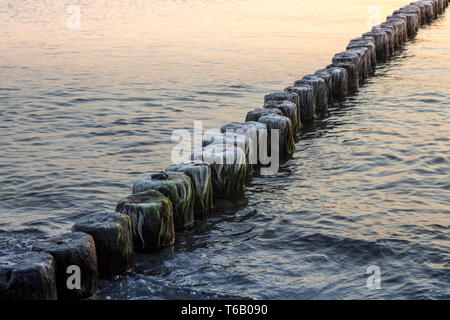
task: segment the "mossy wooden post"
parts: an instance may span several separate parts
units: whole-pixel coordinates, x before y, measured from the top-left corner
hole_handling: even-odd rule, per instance
[[[346,69],[345,68],[337,67],[327,67],[327,71],[331,74],[332,78],[332,91],[333,99],[337,101],[343,101],[346,97],[348,93],[348,73]]]
[[[398,40],[399,35],[398,31],[398,27],[391,24],[385,23],[381,24],[373,27],[373,29],[377,28],[386,31],[388,35],[390,44],[389,45],[390,50],[389,54],[390,56],[394,56],[396,47],[399,47]]]
[[[420,9],[420,25],[424,25],[428,23],[427,20],[427,11],[426,4],[422,2],[418,1],[419,2],[414,2],[409,5],[417,7]]]
[[[282,103],[285,101],[289,101],[295,104],[297,110],[301,107],[300,106],[299,101],[299,96],[296,92],[292,91],[290,92],[286,91],[282,91],[280,92],[276,92],[271,94],[265,95],[264,100],[264,104],[265,104],[271,101],[276,102]],[[292,124],[295,135],[297,131],[296,127],[297,125],[299,130],[300,129],[300,125],[301,123],[299,118],[297,122],[292,122]],[[286,110],[280,109],[283,113],[284,116],[289,117],[291,116],[286,113]],[[298,114],[298,110],[297,112],[297,116]],[[272,104],[269,105],[273,105],[273,102]]]
[[[328,96],[327,87],[325,81],[321,78],[317,76],[311,75],[307,75],[301,79],[294,82],[294,86],[311,85],[314,89],[316,109],[317,114],[321,115],[325,115],[327,112],[328,100]]]
[[[418,30],[419,20],[418,14],[416,13],[403,10],[398,10],[394,11],[394,16],[398,17],[402,17],[406,18],[407,23],[408,37],[409,39],[413,39],[416,35]]]
[[[221,127],[221,133],[232,132],[244,135],[249,138],[250,146],[249,151],[248,162],[255,169],[261,165],[266,165],[259,162],[261,154],[267,155],[267,151],[270,147],[270,141],[268,138],[268,132],[267,127],[265,124],[255,121],[248,121],[251,119],[255,119],[259,120],[262,116],[273,114],[283,115],[280,109],[261,109],[269,112],[265,114],[259,114],[258,109],[252,114],[247,114],[247,119],[245,123],[236,123],[238,122],[229,123]]]
[[[133,194],[145,192],[151,190],[157,190],[167,197],[172,202],[173,208],[173,217],[175,228],[179,230],[193,226],[194,222],[194,211],[195,201],[192,181],[188,176],[181,172],[175,172],[171,171],[161,175],[157,173],[155,174],[143,176],[136,181],[133,187]]]
[[[247,165],[245,158],[245,152],[237,146],[233,145],[212,144],[202,148],[202,150],[192,154],[191,156],[191,160],[203,161],[210,164],[212,171],[212,183],[214,199],[224,199],[236,202],[241,202],[245,197],[245,186]]]
[[[439,0],[440,9],[440,13],[441,15],[444,14],[446,6],[447,6],[446,4],[447,0]]]
[[[383,26],[390,25],[397,29],[396,38],[396,49],[401,48],[406,41],[408,40],[407,25],[407,20],[404,16],[404,18],[397,16],[388,16],[386,22],[382,24]]]
[[[359,76],[358,72],[357,67],[353,62],[342,62],[338,63],[334,63],[327,66],[327,69],[336,68],[341,68],[346,70],[347,74],[347,94],[350,94],[356,91],[359,87]]]
[[[218,145],[233,145],[242,149],[245,153],[245,160],[247,165],[246,174],[246,178],[248,181],[251,177],[254,169],[253,165],[250,160],[251,156],[251,139],[244,134],[240,134],[233,131],[234,130],[230,130],[225,132],[210,136],[205,137],[202,142],[203,147],[213,144]]]
[[[424,8],[424,16],[425,24],[428,24],[432,22],[434,18],[434,4],[433,0],[422,0],[424,1],[419,1],[411,3],[412,5],[416,5],[423,6]]]
[[[389,40],[388,36],[386,32],[382,30],[371,30],[373,31],[362,34],[363,38],[369,37],[375,39],[377,62],[385,62],[387,59],[389,55]]]
[[[299,99],[299,103],[298,112],[300,119],[300,123],[304,124],[313,122],[315,118],[316,114],[315,92],[313,86],[308,84],[296,86],[291,86],[287,87],[284,91],[289,92],[294,92],[298,94]]]
[[[269,101],[264,104],[264,108],[267,109],[279,109],[284,114],[282,115],[288,117],[291,121],[292,124],[294,137],[298,135],[300,133],[301,125],[300,119],[298,113],[297,114],[298,109],[298,105],[295,104],[287,100],[283,100],[285,101]]]
[[[321,70],[317,70],[313,75],[323,79],[327,88],[328,98],[327,96],[328,105],[332,105],[333,99],[333,78],[329,71],[326,69],[319,69]]]
[[[434,5],[433,1],[423,1],[424,4],[426,9],[425,12],[425,19],[428,24],[429,24],[432,22],[433,22],[435,14],[434,9]]]
[[[414,31],[416,35],[421,25],[421,11],[419,7],[410,5],[411,6],[406,6],[400,9],[395,11],[394,14],[411,14],[415,15],[414,22]]]
[[[260,117],[272,114],[283,115],[283,113],[281,110],[277,109],[276,109],[257,108],[253,110],[248,112],[246,116],[246,121],[258,121]]]
[[[439,9],[439,1],[437,0],[432,0],[434,4],[434,8],[435,16],[434,18],[436,19],[440,16]]]
[[[282,102],[286,100],[291,102],[298,106],[299,102],[299,98],[297,93],[293,92],[292,92],[280,91],[282,92],[277,92],[266,95],[265,95],[264,99],[264,103],[266,103],[270,101],[277,101]]]
[[[423,7],[419,5],[414,4],[410,4],[400,9],[400,10],[408,12],[416,13],[418,16],[418,28],[419,28],[426,23],[424,23],[425,15],[425,11],[422,9]]]
[[[434,5],[433,1],[418,1],[418,3],[419,3],[425,7],[424,20],[426,24],[430,24],[434,19],[434,14],[435,16],[434,9]]]
[[[0,257],[0,300],[57,300],[57,294],[54,259],[50,254],[33,252],[26,252],[28,253],[7,255]]]
[[[380,25],[383,27],[390,27],[390,26],[394,29],[395,39],[395,45],[394,49],[398,49],[401,48],[404,42],[404,35],[406,35],[406,24],[402,20],[398,20],[392,19],[393,20],[388,20]]]
[[[288,117],[275,115],[262,116],[258,121],[262,123],[266,124],[269,134],[269,139],[271,136],[271,130],[278,130],[279,134],[279,159],[288,160],[292,155],[294,151],[295,145],[293,132],[291,120]]]
[[[81,232],[73,232],[64,234],[44,240],[38,241],[31,249],[36,252],[44,252],[53,256],[55,262],[56,272],[56,281],[58,296],[59,299],[81,299],[90,297],[96,294],[98,286],[98,282],[99,274],[97,262],[97,255],[94,240],[91,235]],[[71,266],[77,266],[80,271],[80,287],[68,288],[68,279],[70,275],[69,271]]]
[[[362,38],[356,38],[351,40],[347,46],[346,49],[347,50],[359,48],[366,48],[369,50],[370,62],[371,62],[370,71],[372,72],[377,63],[376,52],[376,48],[374,39],[371,37],[364,38],[360,37]]]
[[[443,4],[443,0],[435,0],[437,4],[437,9],[438,15],[441,15],[443,12],[444,5]],[[408,7],[410,7],[409,5]]]
[[[431,0],[433,3],[433,9],[434,15],[434,19],[437,19],[439,16],[439,4],[438,0]]]
[[[439,6],[439,13],[440,15],[444,14],[445,9],[446,5],[445,7],[445,1],[447,0],[438,0]]]
[[[443,14],[444,12],[444,1],[442,0],[433,0],[437,2],[437,8],[438,14],[439,16]]]
[[[370,53],[369,49],[365,47],[360,47],[362,48],[355,48],[346,50],[345,52],[349,54],[355,54],[359,56],[361,65],[360,82],[361,86],[362,85],[372,72],[372,66],[370,58]]]
[[[134,252],[131,225],[131,220],[129,216],[113,212],[97,212],[83,217],[76,222],[72,229],[75,231],[84,232],[91,235],[94,239],[97,256],[97,260],[100,277],[109,278],[115,275],[119,275],[134,271],[135,267],[134,260]]]
[[[375,33],[378,32],[383,32],[385,33],[387,37],[386,52],[385,58],[386,60],[392,56],[393,56],[395,49],[395,38],[392,27],[382,27],[379,25],[375,26],[373,26],[371,32]]]
[[[358,54],[346,51],[337,54],[333,57],[332,62],[333,66],[346,68],[349,76],[349,89],[354,90],[358,89],[364,78],[362,74],[363,72],[362,64],[360,56]]]
[[[178,164],[174,164],[166,168],[166,171],[181,172],[187,175],[192,180],[195,201],[194,202],[194,214],[195,218],[202,218],[207,216],[213,211],[213,201],[212,178],[211,166],[207,163],[202,161],[186,161]]]
[[[148,191],[127,196],[119,201],[116,207],[116,211],[130,217],[133,236],[134,250],[144,252],[151,251],[174,244],[175,235],[173,216],[173,209],[171,201],[158,191],[150,190]]]

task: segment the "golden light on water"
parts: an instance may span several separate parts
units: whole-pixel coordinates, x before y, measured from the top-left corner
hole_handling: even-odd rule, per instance
[[[94,67],[131,72],[138,76],[138,70],[152,72],[156,76],[170,76],[176,79],[189,77],[189,73],[211,72],[245,80],[248,76],[242,73],[240,65],[255,65],[255,70],[261,80],[286,78],[289,72],[301,73],[313,71],[329,63],[332,54],[343,50],[348,40],[368,31],[368,23],[377,20],[371,7],[376,6],[379,10],[381,21],[406,2],[401,0],[391,1],[357,0],[335,1],[274,0],[254,1],[247,0],[241,1],[117,1],[99,0],[73,1],[80,9],[81,30],[69,30],[66,25],[70,16],[66,11],[68,4],[59,4],[52,1],[35,1],[21,4],[12,3],[1,12],[3,32],[1,36],[3,58],[6,63],[26,65],[39,64],[50,64],[56,60],[65,60],[67,68],[76,68],[80,69]],[[36,60],[32,56],[50,50],[54,53]],[[208,65],[213,59],[214,65]]]

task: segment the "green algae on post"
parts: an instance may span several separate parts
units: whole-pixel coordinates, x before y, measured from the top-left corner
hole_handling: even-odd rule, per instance
[[[244,135],[249,138],[251,147],[249,154],[249,160],[248,162],[252,164],[252,167],[261,165],[265,165],[267,163],[260,163],[261,155],[267,155],[267,151],[270,147],[270,140],[268,140],[268,133],[267,126],[263,123],[252,121],[248,121],[244,123],[236,123],[238,122],[229,123],[221,127],[221,133],[232,132]],[[278,114],[278,112],[270,112],[264,115],[274,114]],[[277,110],[282,114],[280,110],[274,109],[265,109],[268,110]],[[262,115],[257,118],[260,119]],[[258,150],[259,152],[259,158],[258,155]]]
[[[173,206],[173,217],[175,228],[180,229],[191,227],[194,223],[194,210],[195,200],[193,190],[193,185],[191,180],[188,176],[181,172],[168,172],[158,174],[165,177],[158,177],[157,174],[140,177],[135,183],[133,187],[133,194],[145,192],[151,190],[159,191],[171,201]]]
[[[341,62],[337,63],[334,63],[328,66],[327,65],[327,69],[332,68],[342,68],[346,70],[347,72],[347,84],[348,93],[353,92],[359,88],[359,76],[357,66],[352,62]]]
[[[0,300],[57,300],[57,295],[55,271],[55,266],[53,257],[47,253],[28,252],[21,254],[13,254],[0,257]]]
[[[392,26],[394,30],[395,38],[395,49],[397,49],[401,48],[403,44],[407,41],[407,28],[406,19],[402,19],[399,17],[393,17],[389,18],[389,16],[386,21],[387,22],[382,23],[381,26],[386,27]]]
[[[270,100],[265,103],[264,106],[265,109],[278,109],[282,111],[282,115],[289,118],[291,121],[293,129],[293,133],[295,137],[296,136],[300,133],[301,124],[298,113],[297,114],[298,107],[297,105],[287,100],[282,101],[278,101]]]
[[[270,101],[277,101],[281,102],[286,100],[291,102],[298,106],[298,97],[297,93],[293,92],[280,91],[282,92],[277,92],[266,95],[265,95],[264,99],[264,103],[266,103]]]
[[[316,111],[315,92],[313,86],[308,84],[302,84],[304,85],[290,86],[284,89],[284,91],[289,92],[293,92],[297,93],[299,101],[298,110],[299,119],[301,124],[304,124],[313,122],[316,115]]]
[[[372,64],[370,58],[370,53],[369,49],[365,47],[360,47],[362,48],[355,48],[346,50],[345,52],[349,54],[355,54],[359,56],[360,58],[361,69],[360,78],[360,84],[362,85],[367,78],[368,78],[372,71]]]
[[[97,262],[97,255],[94,240],[91,235],[81,232],[73,232],[64,234],[44,240],[38,241],[31,249],[36,252],[44,252],[52,255],[55,261],[56,273],[56,281],[58,296],[59,299],[81,299],[90,297],[96,294],[98,286],[98,282],[99,274]],[[80,283],[80,288],[69,288],[67,284],[69,267],[74,265],[79,267],[81,272]]]
[[[355,48],[364,47],[368,48],[370,52],[370,57],[372,66],[372,70],[377,64],[376,47],[375,38],[370,36],[366,36],[364,37],[360,37],[352,39],[347,46],[346,50]],[[400,21],[400,25],[402,22],[404,21]]]
[[[247,166],[246,171],[246,181],[250,180],[254,169],[254,167],[250,160],[251,159],[252,145],[251,147],[252,140],[244,134],[236,133],[231,130],[211,136],[205,137],[202,142],[203,147],[214,144],[215,145],[233,145],[243,150],[245,154],[245,161]]]
[[[333,57],[332,61],[333,65],[337,65],[340,63],[351,63],[356,66],[357,74],[357,78],[352,80],[356,81],[356,83],[351,83],[352,89],[357,88],[360,86],[364,79],[363,70],[363,62],[362,62],[360,54],[359,54],[355,52],[345,51],[337,54]]]
[[[126,215],[114,212],[97,212],[83,217],[76,222],[72,229],[76,231],[84,232],[91,235],[94,238],[97,256],[98,269],[101,277],[109,278],[115,275],[118,275],[134,271],[135,267],[134,260],[134,252],[131,225],[131,219]]]
[[[246,116],[246,121],[258,121],[260,117],[272,114],[284,115],[283,114],[280,109],[271,109],[261,108],[257,108],[252,111],[249,111]]]
[[[322,115],[326,114],[327,110],[328,102],[328,89],[326,84],[324,80],[317,76],[311,75],[307,75],[300,80],[294,81],[294,86],[310,85],[314,87],[316,110],[318,114]]]
[[[332,80],[332,75],[326,70],[328,69],[323,69],[316,71],[313,75],[323,79],[325,83],[327,90],[328,95],[327,99],[328,101],[328,105],[331,105],[333,100],[333,92],[332,94],[333,89]]]
[[[347,95],[348,93],[348,74],[346,69],[345,68],[335,67],[327,67],[326,71],[330,73],[332,80],[332,95],[334,100],[339,101],[343,101]]]
[[[213,209],[213,198],[211,166],[207,163],[202,161],[186,161],[178,164],[174,164],[166,168],[166,171],[182,172],[188,176],[189,176],[193,184],[194,198],[195,196],[194,212],[195,218],[202,218],[210,214]]]
[[[210,164],[212,171],[212,179],[213,195],[215,199],[223,199],[240,201],[244,198],[245,192],[245,186],[247,166],[245,158],[245,152],[240,148],[234,145],[211,144],[192,154],[191,156],[191,160],[203,161]]]
[[[259,122],[266,124],[269,132],[269,136],[271,136],[271,130],[278,130],[279,134],[279,158],[285,160],[291,156],[294,151],[295,146],[294,137],[291,120],[287,117],[283,116],[274,115],[263,116],[259,120]]]
[[[158,191],[151,190],[146,192],[134,194],[120,200],[116,207],[116,211],[120,213],[125,214],[130,217],[133,235],[134,247],[136,251],[149,251],[163,247],[173,245],[175,233],[174,231],[173,212],[172,204],[169,199]]]
[[[418,14],[410,10],[406,9],[399,9],[401,10],[396,10],[393,15],[398,17],[402,17],[406,18],[407,23],[407,27],[408,37],[411,41],[416,35],[418,31],[419,25],[419,18]]]
[[[393,28],[392,26],[388,26],[382,27],[381,25],[377,25],[372,27],[372,32],[377,32],[382,31],[386,33],[387,37],[387,43],[388,41],[387,48],[387,53],[386,57],[388,58],[394,55],[395,47],[395,36],[393,32]]]
[[[365,33],[361,36],[364,38],[374,39],[375,41],[376,50],[377,62],[385,62],[387,59],[389,55],[390,50],[389,47],[389,41],[388,36],[386,32],[382,30],[374,30]]]

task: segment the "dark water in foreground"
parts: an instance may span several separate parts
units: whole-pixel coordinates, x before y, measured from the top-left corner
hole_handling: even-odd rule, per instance
[[[103,282],[97,298],[128,299],[186,298],[333,299],[377,298],[450,299],[450,117],[448,113],[450,101],[450,21],[447,15],[419,32],[417,39],[408,45],[388,64],[378,67],[375,77],[344,103],[331,107],[329,116],[305,130],[296,146],[297,151],[292,160],[284,164],[277,176],[253,179],[247,190],[248,206],[237,212],[222,212],[198,222],[192,231],[179,234],[174,252],[168,250],[156,255],[138,255],[137,274]],[[284,88],[302,75],[296,72],[285,82],[254,81],[250,84],[206,79],[187,90],[185,86],[201,74],[183,82],[162,80],[163,88],[119,75],[115,78],[97,78],[81,67],[78,74],[68,66],[57,65],[38,74],[35,68],[4,63],[0,65],[0,143],[2,150],[0,157],[0,254],[29,250],[33,240],[66,231],[78,217],[97,209],[113,209],[117,200],[130,192],[133,181],[143,173],[168,166],[166,154],[170,148],[170,132],[176,128],[192,129],[193,123],[185,119],[208,119],[207,126],[214,127],[232,120],[242,120],[246,111],[261,104],[264,93]],[[374,264],[381,269],[381,289],[373,291],[366,287],[366,269]],[[71,81],[62,80],[69,68]],[[103,77],[114,71],[104,70]]]

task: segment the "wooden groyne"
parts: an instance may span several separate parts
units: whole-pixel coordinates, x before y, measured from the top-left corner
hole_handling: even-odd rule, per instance
[[[349,42],[345,51],[336,54],[329,65],[294,82],[284,90],[265,95],[263,107],[248,112],[244,122],[224,124],[219,134],[202,139],[201,149],[192,154],[189,161],[173,164],[162,171],[139,178],[133,186],[132,193],[119,201],[114,212],[99,212],[87,215],[75,223],[72,232],[37,242],[31,252],[0,257],[0,300],[40,299],[81,299],[90,297],[97,292],[99,278],[107,278],[135,271],[134,252],[151,252],[173,245],[177,232],[191,227],[195,221],[208,216],[220,208],[232,208],[237,204],[245,203],[245,185],[254,174],[267,172],[268,161],[288,160],[294,152],[295,139],[301,132],[302,126],[328,113],[328,106],[344,100],[373,76],[376,66],[386,62],[409,40],[414,39],[420,27],[429,24],[443,14],[450,0],[429,0],[414,2],[394,12],[384,22]],[[259,156],[268,155],[264,159]]]

